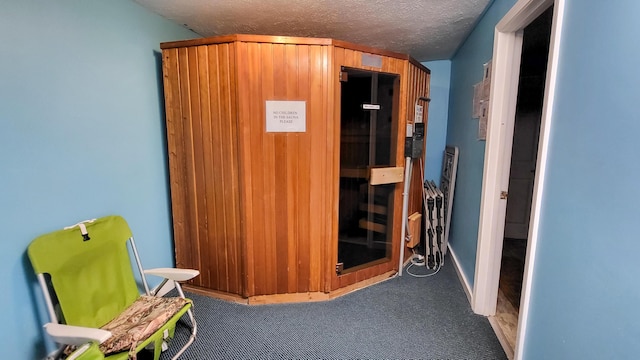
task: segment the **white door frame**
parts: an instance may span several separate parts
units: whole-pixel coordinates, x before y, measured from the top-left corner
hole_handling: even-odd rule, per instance
[[[477,251],[472,304],[473,311],[481,315],[490,316],[495,315],[500,271],[500,265],[506,210],[506,200],[500,198],[502,191],[506,192],[508,188],[511,154],[515,116],[523,30],[528,25],[552,5],[554,5],[541,125],[531,213],[517,336],[515,358],[521,358],[529,307],[529,299],[534,270],[541,201],[546,170],[549,137],[556,83],[560,39],[565,0],[519,0],[497,25],[495,29],[489,114],[485,152]]]

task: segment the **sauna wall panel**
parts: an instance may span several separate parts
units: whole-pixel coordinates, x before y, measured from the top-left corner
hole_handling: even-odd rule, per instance
[[[176,250],[176,266],[183,268],[193,268],[201,270],[201,275],[193,280],[191,284],[225,292],[243,293],[243,273],[241,253],[242,232],[240,215],[237,132],[237,118],[235,96],[235,44],[224,44],[168,49],[163,49],[164,83],[166,100],[167,134],[173,219]]]
[[[238,110],[241,119],[239,144],[243,151],[241,165],[246,196],[243,201],[243,211],[246,217],[245,228],[247,240],[247,268],[248,280],[247,292],[249,296],[260,295],[324,291],[322,257],[331,235],[327,231],[330,217],[324,215],[331,207],[334,201],[326,195],[333,176],[330,170],[331,155],[334,149],[327,147],[327,141],[331,141],[330,125],[326,120],[329,107],[327,92],[329,48],[322,45],[301,45],[248,42],[238,42],[238,98],[241,105]],[[306,101],[306,132],[294,133],[268,133],[265,127],[265,103],[269,100]]]

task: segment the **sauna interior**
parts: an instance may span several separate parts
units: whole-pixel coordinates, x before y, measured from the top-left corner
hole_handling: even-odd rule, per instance
[[[428,103],[422,103],[424,118],[416,110],[416,99],[429,96],[430,71],[410,56],[331,39],[246,35],[231,35],[162,44],[167,134],[176,261],[178,267],[199,269],[202,274],[188,285],[190,290],[249,303],[322,300],[389,277],[398,271],[400,256],[405,145],[408,124],[426,121]],[[420,167],[415,163],[409,198],[409,214],[421,209]]]

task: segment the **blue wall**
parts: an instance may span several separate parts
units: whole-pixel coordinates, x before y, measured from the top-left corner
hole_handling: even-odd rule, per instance
[[[425,162],[425,179],[433,180],[439,185],[440,181],[443,153],[446,146],[447,129],[449,96],[451,71],[451,60],[440,60],[438,61],[423,62],[422,64],[431,70],[430,85],[430,96],[431,100],[428,111],[428,123]]]
[[[604,2],[567,0],[559,61],[557,94],[552,123],[547,172],[531,300],[531,308],[524,351],[525,359],[565,358],[580,359],[637,359],[640,352],[640,325],[638,314],[640,289],[637,285],[640,273],[638,225],[640,221],[640,162],[637,158],[640,154],[640,117],[637,112],[640,101],[640,46],[638,42],[640,3],[635,0]]]
[[[475,270],[481,192],[484,161],[485,141],[478,141],[478,120],[472,118],[473,85],[482,80],[483,64],[492,58],[494,33],[495,25],[508,11],[515,4],[516,0],[495,0],[489,7],[480,21],[452,59],[451,70],[451,87],[449,107],[449,120],[447,134],[447,144],[459,147],[460,152],[451,223],[449,242],[459,261],[459,266],[472,287]]]
[[[195,37],[195,34],[145,10],[130,0],[90,1],[2,1],[0,16],[0,43],[2,47],[0,63],[0,213],[2,228],[0,243],[0,271],[4,295],[0,299],[4,323],[0,330],[4,345],[2,359],[39,359],[46,354],[41,326],[47,319],[25,250],[32,238],[83,219],[118,213],[127,218],[135,234],[146,267],[172,266],[173,257],[164,137],[159,48],[159,42]]]

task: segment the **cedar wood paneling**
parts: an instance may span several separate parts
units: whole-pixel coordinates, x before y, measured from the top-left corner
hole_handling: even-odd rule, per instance
[[[327,147],[331,125],[326,121],[329,107],[327,92],[329,57],[329,47],[322,45],[301,45],[247,42],[238,42],[238,91],[240,134],[239,144],[243,152],[241,166],[243,177],[242,187],[246,195],[241,209],[247,220],[245,224],[247,251],[248,296],[274,294],[325,291],[322,261],[326,247],[331,238],[328,230],[331,217],[327,215],[334,201],[328,195],[328,188],[332,182],[330,166],[332,148]],[[306,102],[306,132],[294,133],[266,133],[265,128],[265,104],[266,100],[297,100]]]
[[[240,223],[238,156],[235,92],[234,44],[219,44],[197,47],[189,47],[163,50],[164,83],[166,100],[167,135],[174,234],[177,267],[198,269],[202,274],[191,281],[193,285],[234,293],[243,293],[241,247],[242,231]]]
[[[203,41],[182,47],[172,43],[162,44],[171,193],[177,267],[198,268],[202,274],[191,282],[196,286],[245,296],[330,291],[382,274],[397,267],[401,211],[394,211],[392,260],[341,276],[335,275],[334,268],[337,259],[339,154],[340,140],[340,84],[337,77],[341,66],[400,74],[399,112],[397,120],[396,166],[403,166],[403,139],[406,120],[413,117],[413,107],[416,96],[428,96],[429,73],[407,60],[382,51],[382,68],[361,66],[361,57],[365,47],[348,47],[349,43],[318,41],[292,43],[282,40],[266,43],[271,37],[231,37],[224,41]],[[266,100],[298,100],[306,102],[306,133],[265,133],[265,104]],[[420,190],[419,167],[415,164],[410,210],[419,209]],[[402,202],[401,184],[397,184],[393,200],[397,210]]]

